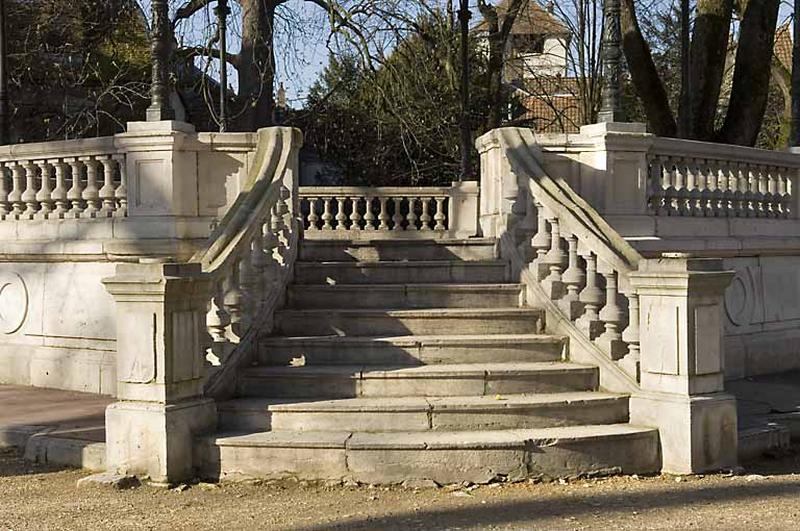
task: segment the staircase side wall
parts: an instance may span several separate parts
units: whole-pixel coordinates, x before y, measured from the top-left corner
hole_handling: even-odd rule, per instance
[[[45,263],[15,262],[0,264],[0,383],[37,386],[111,395],[115,393],[116,382],[115,367],[116,338],[112,297],[106,292],[99,280],[113,274],[115,265],[110,262],[79,262],[58,261]]]

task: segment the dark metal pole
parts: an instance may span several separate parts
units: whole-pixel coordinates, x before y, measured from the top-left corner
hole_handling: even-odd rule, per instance
[[[622,52],[621,47],[621,9],[620,0],[605,0],[603,8],[603,39],[602,43],[604,78],[601,109],[599,115],[600,122],[625,122],[621,99]]]
[[[690,80],[690,5],[689,0],[681,0],[681,74],[680,133],[679,137],[688,137],[691,121],[690,96],[691,93]]]
[[[230,12],[227,0],[218,0],[218,4],[217,13],[219,29],[220,69],[220,87],[219,128],[220,132],[226,132],[227,128],[227,105],[228,73],[227,66],[227,18]]]
[[[6,17],[5,0],[0,0],[0,145],[4,145],[9,144],[10,140],[9,133],[9,108],[8,85],[7,45],[6,26]]]
[[[470,122],[470,85],[469,38],[469,23],[472,15],[469,9],[468,0],[460,0],[460,6],[458,16],[460,23],[460,55],[462,72],[460,85],[461,107],[461,119],[460,130],[461,134],[460,149],[461,160],[459,180],[464,181],[469,179],[472,175],[470,156],[473,148],[472,143],[472,132]]]
[[[172,46],[169,27],[170,23],[167,0],[151,0],[152,23],[151,32],[151,53],[152,71],[151,104],[147,111],[147,121],[175,120],[175,113],[170,104],[170,92],[168,68]]]
[[[800,146],[800,0],[795,0],[794,5],[793,44],[792,75],[791,87],[792,103],[792,126],[790,144],[794,148]]]

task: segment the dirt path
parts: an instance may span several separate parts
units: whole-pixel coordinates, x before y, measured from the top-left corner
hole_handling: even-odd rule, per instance
[[[749,466],[746,475],[734,477],[714,476],[683,478],[666,477],[583,480],[567,484],[538,484],[494,485],[453,491],[447,488],[416,490],[400,488],[329,487],[291,482],[213,486],[194,486],[181,492],[142,487],[125,492],[99,487],[76,488],[76,481],[85,475],[81,472],[50,469],[27,464],[12,452],[0,450],[0,530],[54,529],[269,529],[292,530],[365,529],[698,529],[797,529],[800,525],[800,454]]]

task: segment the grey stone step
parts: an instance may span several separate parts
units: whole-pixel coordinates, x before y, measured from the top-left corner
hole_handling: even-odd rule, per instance
[[[525,292],[522,285],[516,284],[359,284],[352,285],[342,284],[333,285],[319,284],[310,285],[291,285],[288,291],[288,303],[290,307],[300,309],[331,308],[495,308],[522,306]]]
[[[428,397],[451,396],[493,396],[497,394],[550,393],[596,390],[598,385],[598,368],[561,362],[546,363],[502,363],[435,365],[402,368],[371,366],[356,366],[255,367],[245,370],[240,377],[240,396],[249,397],[302,398],[341,398],[419,396]]]
[[[444,484],[468,481],[483,484],[498,476],[521,479],[542,474],[559,477],[614,471],[628,474],[657,472],[661,466],[657,430],[622,424],[609,425],[490,431],[353,433],[349,432],[262,432],[247,434],[222,434],[198,439],[196,449],[201,475],[210,479],[279,478],[293,477],[310,480],[346,479],[373,484],[393,484],[412,479],[428,479]]]
[[[286,336],[320,336],[327,335],[372,336],[436,335],[447,334],[536,334],[544,330],[544,311],[532,308],[505,308],[501,309],[416,309],[412,310],[346,309],[285,310],[275,313],[275,334]]]
[[[436,261],[392,261],[370,262],[298,262],[295,266],[295,284],[407,284],[412,283],[421,284],[444,283],[502,283],[508,280],[508,266],[505,262],[493,260],[489,261],[464,261],[438,260]]]
[[[263,340],[259,352],[261,365],[289,365],[294,360],[303,358],[305,365],[428,365],[444,363],[531,362],[561,361],[565,359],[568,338],[551,335],[522,334],[518,335],[471,335],[376,337],[323,336],[305,337],[277,337]]]
[[[594,424],[613,424],[628,421],[628,401],[627,396],[595,392],[577,392],[550,394],[483,396],[364,398],[299,402],[295,400],[267,399],[240,399],[217,404],[222,430],[247,429],[260,430],[385,432],[392,431],[453,431],[537,428]]]
[[[344,261],[367,262],[409,260],[491,260],[497,257],[497,242],[493,239],[474,238],[461,240],[448,239],[444,240],[403,240],[389,241],[385,240],[361,241],[337,240],[303,240],[300,245],[299,260],[312,262],[327,261]]]

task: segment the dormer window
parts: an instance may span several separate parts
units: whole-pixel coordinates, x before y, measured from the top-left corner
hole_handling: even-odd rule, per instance
[[[518,34],[513,36],[513,49],[519,54],[540,54],[544,53],[545,39],[542,35]]]

